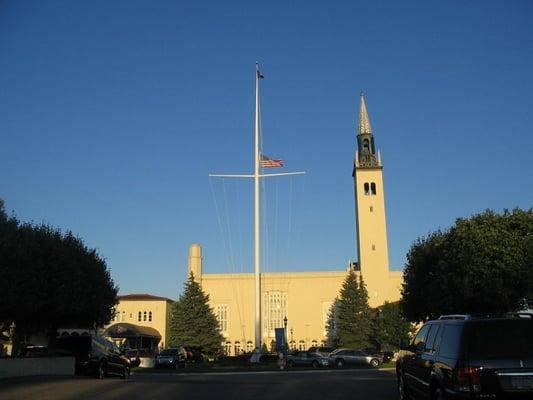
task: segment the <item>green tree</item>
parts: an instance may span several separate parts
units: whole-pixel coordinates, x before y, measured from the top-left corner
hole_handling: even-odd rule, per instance
[[[184,291],[173,306],[170,324],[170,344],[173,346],[187,346],[196,347],[209,354],[215,354],[220,350],[223,337],[220,331],[219,323],[213,311],[209,306],[209,296],[205,294],[200,285],[195,281],[192,272],[188,280],[185,284]]]
[[[505,210],[501,215],[489,210],[466,219],[457,219],[453,227],[444,231],[437,231],[415,241],[407,255],[401,304],[407,318],[412,321],[422,321],[444,314],[471,313],[498,313],[518,310],[526,304],[533,304],[533,209],[527,210],[516,209],[512,211]]]
[[[2,293],[2,306],[0,310],[0,320],[8,324],[15,323],[15,341],[23,335],[44,331],[49,333],[49,346],[53,348],[56,329],[60,327],[101,327],[111,319],[113,308],[116,303],[117,288],[113,282],[104,260],[95,250],[87,248],[82,241],[70,232],[63,234],[57,229],[44,224],[36,225],[27,223],[21,224],[13,217],[8,217],[4,210],[0,207],[0,293]]]
[[[413,325],[406,320],[402,313],[401,308],[398,302],[391,303],[386,301],[382,306],[378,308],[373,327],[373,340],[377,346],[379,348],[387,351],[399,348],[399,344],[402,339],[408,339],[413,332]]]
[[[337,332],[338,301],[340,301],[336,297],[330,308],[328,312],[326,324],[326,338],[328,346],[335,347],[339,347],[339,338]]]
[[[340,345],[344,347],[365,348],[370,345],[370,338],[372,331],[372,312],[368,303],[368,293],[361,274],[358,279],[354,271],[350,271],[347,276],[340,291],[340,295],[338,302],[336,321],[336,332]]]

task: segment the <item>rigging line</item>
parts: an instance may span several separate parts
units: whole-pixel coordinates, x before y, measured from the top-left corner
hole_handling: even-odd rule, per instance
[[[274,231],[275,233],[274,242],[273,257],[275,265],[279,265],[278,248],[279,226],[278,228],[279,210],[279,184],[278,180],[276,180],[275,185],[275,203],[274,201],[275,206],[274,217]]]
[[[263,262],[264,262],[263,266],[263,270],[266,272],[270,271],[269,258],[268,259],[269,249],[269,240],[268,205],[268,197],[266,196],[267,190],[267,182],[263,181],[261,187],[263,195],[262,198],[263,199],[262,203],[263,219],[262,217],[263,225],[263,231],[262,240],[264,248],[262,254]]]
[[[229,214],[229,210],[227,198],[227,193],[226,189],[225,180],[223,180],[223,190],[224,200],[226,212],[226,220],[228,235],[228,245],[230,252],[230,262],[231,260],[230,266],[233,272],[234,272],[235,268],[234,255],[232,242],[231,237],[231,228]]]
[[[292,260],[291,244],[292,228],[292,201],[293,183],[293,179],[294,178],[290,177],[289,201],[289,207],[288,228],[287,249],[288,253],[289,257],[288,258],[290,263]]]
[[[226,261],[229,266],[229,255],[228,250],[226,244],[224,232],[222,222],[220,216],[220,212],[218,204],[214,190],[212,180],[212,178],[209,179],[212,194],[215,206],[220,234],[221,234],[225,257],[226,257]]]
[[[240,265],[240,269],[239,273],[243,274],[244,266],[242,252],[243,237],[242,232],[242,220],[241,213],[238,211],[237,216],[238,238],[239,250],[237,254],[239,258],[238,262]],[[241,336],[245,341],[244,337],[245,333],[243,327],[243,321],[241,315],[241,310],[244,315],[244,302],[242,290],[242,287],[237,287],[237,298],[238,302],[237,307],[239,318],[239,322],[241,329]],[[237,204],[240,205],[240,192],[239,187],[241,186],[237,181],[235,182],[236,190]]]
[[[223,184],[224,204],[225,202],[227,228],[228,232],[229,254],[230,267],[232,271],[232,276],[228,276],[233,294],[233,298],[235,298],[236,302],[238,318],[239,322],[242,323],[242,316],[241,311],[239,305],[239,294],[236,289],[235,276],[235,261],[232,240],[232,230],[230,222],[228,199],[228,196],[226,188],[226,183],[224,178]]]

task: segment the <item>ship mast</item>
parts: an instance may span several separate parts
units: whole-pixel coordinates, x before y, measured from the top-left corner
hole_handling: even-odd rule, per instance
[[[258,63],[256,63],[255,74],[255,135],[254,158],[255,162],[254,167],[254,174],[209,174],[210,177],[243,178],[254,178],[254,253],[255,307],[255,350],[251,358],[251,362],[259,362],[261,353],[262,341],[261,312],[261,283],[260,262],[261,258],[260,239],[260,182],[261,178],[281,176],[306,174],[302,171],[298,172],[264,174],[261,173],[260,122],[259,82],[263,77],[259,69]]]

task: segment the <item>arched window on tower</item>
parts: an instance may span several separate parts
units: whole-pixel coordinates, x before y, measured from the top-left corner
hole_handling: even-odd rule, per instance
[[[375,195],[377,194],[376,189],[376,185],[373,181],[370,186],[371,191],[371,195]]]
[[[364,139],[363,142],[363,152],[365,153],[369,153],[370,151],[370,143],[368,139]]]
[[[365,196],[370,194],[370,190],[369,183],[364,183],[364,194]]]

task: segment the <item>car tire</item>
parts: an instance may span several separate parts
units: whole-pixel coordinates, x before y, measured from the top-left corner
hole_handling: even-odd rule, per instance
[[[380,364],[379,360],[377,359],[371,359],[370,362],[370,366],[373,368],[378,368]]]
[[[344,359],[337,359],[336,361],[335,359],[335,364],[337,368],[343,368],[345,364],[345,363]]]
[[[410,398],[407,387],[406,387],[404,378],[402,373],[398,373],[398,399],[401,400],[409,400]]]
[[[319,361],[314,360],[311,365],[312,365],[313,368],[318,368],[320,366],[318,362]]]
[[[107,372],[107,366],[105,362],[106,361],[101,361],[98,365],[95,375],[95,378],[100,379],[102,379],[106,376]]]
[[[294,367],[294,362],[293,360],[289,360],[287,363],[287,366],[290,368]]]
[[[439,386],[437,386],[433,391],[432,393],[431,400],[445,400],[446,398],[444,390]]]
[[[126,366],[124,366],[123,371],[121,377],[121,378],[125,380],[129,379],[130,373],[130,368]]]

